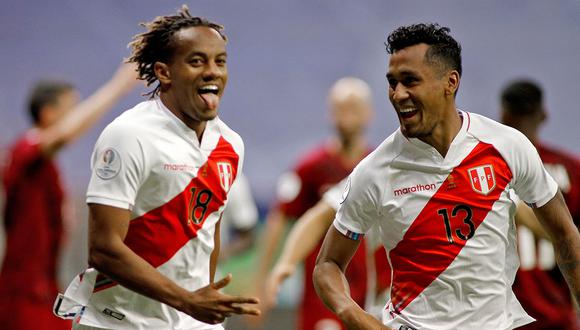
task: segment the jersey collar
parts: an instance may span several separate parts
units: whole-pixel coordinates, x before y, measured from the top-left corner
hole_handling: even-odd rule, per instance
[[[193,143],[195,146],[205,150],[213,150],[219,138],[218,117],[215,118],[206,122],[206,126],[204,131],[202,140],[200,146],[199,140],[195,131],[189,127],[167,108],[159,98],[154,98],[155,102],[161,111],[169,120],[174,128],[176,133],[182,136]]]
[[[428,155],[429,158],[433,158],[438,159],[442,162],[446,162],[451,160],[454,158],[458,148],[460,148],[461,144],[465,139],[470,125],[470,118],[468,113],[462,110],[457,109],[458,113],[463,118],[461,127],[459,131],[452,141],[446,156],[444,159],[437,150],[430,145],[424,142],[417,138],[406,138],[401,131],[400,126],[397,132],[404,145],[411,146],[412,149],[419,150],[424,154]]]

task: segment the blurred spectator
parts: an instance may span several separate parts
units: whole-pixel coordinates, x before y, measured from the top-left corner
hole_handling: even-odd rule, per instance
[[[5,202],[3,211],[6,240],[5,256],[0,275],[0,324],[2,329],[70,329],[70,322],[59,319],[52,314],[52,305],[57,292],[57,258],[66,229],[63,211],[65,196],[60,180],[55,157],[65,146],[80,137],[117,103],[120,98],[129,92],[137,85],[136,73],[134,65],[123,64],[109,81],[88,98],[79,103],[79,94],[71,83],[56,81],[40,81],[32,89],[28,102],[33,126],[14,142],[7,153],[2,173]]]
[[[277,306],[277,297],[280,287],[285,280],[295,272],[299,263],[303,262],[307,257],[321,242],[332,223],[340,204],[346,182],[346,178],[327,191],[319,202],[303,214],[296,222],[288,236],[280,256],[269,275],[266,284],[266,305]],[[365,305],[367,311],[380,320],[389,294],[391,277],[391,271],[385,250],[381,243],[378,230],[370,230],[365,239],[367,255],[368,290]]]
[[[372,117],[371,92],[367,83],[357,78],[348,77],[338,80],[332,87],[329,94],[330,112],[333,126],[336,134],[330,141],[319,146],[307,153],[291,171],[282,175],[278,182],[277,203],[269,212],[261,242],[257,279],[259,296],[267,297],[264,286],[266,276],[273,261],[277,244],[283,241],[283,231],[290,219],[296,219],[319,201],[325,191],[348,175],[361,159],[371,151],[364,136],[365,131]],[[326,308],[315,292],[312,281],[312,273],[320,244],[306,259],[304,273],[304,289],[298,317],[298,328],[306,330],[319,328],[330,329],[344,329],[337,317]],[[366,256],[365,249],[360,249],[354,257],[347,272],[352,298],[364,306],[367,287]],[[265,312],[268,306],[262,305],[262,311]]]
[[[529,228],[518,226],[518,241],[521,266],[517,273],[513,288],[515,294],[526,311],[537,321],[519,329],[579,329],[569,289],[561,273],[556,265],[553,247],[547,240],[532,234]],[[506,85],[501,94],[501,120],[504,124],[513,127],[523,133],[536,147],[546,169],[556,181],[563,194],[576,226],[580,225],[580,160],[575,156],[547,145],[540,142],[539,135],[540,128],[546,121],[548,117],[543,98],[543,91],[537,83],[529,80],[515,80]],[[524,215],[525,208],[519,207],[518,214],[527,219],[535,219]],[[533,223],[529,226],[534,227]]]

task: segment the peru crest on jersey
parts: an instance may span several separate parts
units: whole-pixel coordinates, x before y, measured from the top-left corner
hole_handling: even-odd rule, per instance
[[[494,173],[493,166],[489,164],[475,167],[468,170],[468,174],[470,179],[471,185],[473,190],[481,194],[486,195],[490,193],[496,186],[496,182]]]
[[[227,192],[228,192],[233,182],[234,178],[234,177],[231,164],[228,162],[218,162],[217,165],[218,170],[220,179],[220,182],[223,189]]]

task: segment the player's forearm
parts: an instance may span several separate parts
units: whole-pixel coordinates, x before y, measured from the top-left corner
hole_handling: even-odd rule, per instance
[[[378,329],[385,330],[391,330],[365,311],[350,297],[349,290],[349,286],[343,273],[340,269],[337,264],[331,261],[322,261],[317,263],[313,275],[314,285],[318,295],[323,301],[339,318],[348,329],[365,329],[374,330]]]
[[[519,202],[517,206],[517,210],[515,216],[516,224],[524,226],[531,230],[533,234],[537,237],[545,239],[551,241],[551,237],[549,236],[536,217],[532,209],[523,202]]]
[[[308,255],[313,251],[322,239],[332,222],[335,212],[330,206],[323,202],[319,202],[316,206],[307,211],[297,222],[290,232],[286,241],[280,258],[277,264],[282,264],[295,265],[305,260]]]
[[[575,298],[576,302],[580,303],[580,236],[577,231],[557,240],[554,244],[556,259],[557,263],[569,286],[572,294]]]
[[[63,132],[62,137],[68,142],[74,140],[88,130],[92,126],[106,113],[111,110],[121,97],[131,90],[122,85],[119,81],[111,80],[86,99],[81,102],[72,112],[59,123],[59,129]]]
[[[260,246],[259,250],[261,253],[258,263],[258,271],[257,276],[262,279],[257,283],[264,283],[265,277],[269,270],[276,250],[277,244],[281,239],[286,221],[285,216],[276,209],[268,218],[266,221],[265,228],[261,236]]]
[[[90,96],[81,102],[61,120],[54,125],[48,128],[44,134],[41,141],[41,147],[45,153],[49,154],[53,153],[65,145],[77,139],[91,127],[106,113],[111,110],[121,97],[125,95],[134,88],[138,84],[137,75],[135,71],[135,66],[131,64],[123,64],[111,79]]]
[[[565,204],[562,194],[558,191],[554,198],[543,206],[533,210],[536,216],[551,237],[554,246],[556,261],[570,288],[572,294],[575,298],[577,302],[580,302],[580,234]]]
[[[123,286],[148,297],[166,304],[180,310],[183,297],[189,293],[162,274],[150,264],[136,254],[123,243],[119,242],[112,242],[106,246],[95,247],[91,247],[89,251],[89,264],[100,272],[106,275]]]
[[[340,317],[343,314],[349,310],[358,306],[350,296],[350,292],[348,283],[343,273],[336,263],[329,261],[318,261],[313,273],[313,283],[317,293],[324,303],[328,307],[336,314]]]

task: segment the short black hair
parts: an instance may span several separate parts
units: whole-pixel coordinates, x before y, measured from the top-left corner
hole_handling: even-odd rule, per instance
[[[442,27],[435,23],[420,23],[406,26],[402,26],[394,30],[387,38],[386,47],[387,53],[392,54],[402,49],[415,45],[423,43],[430,45],[429,49],[426,54],[426,60],[432,62],[437,61],[446,65],[446,67],[457,71],[461,77],[462,73],[461,52],[461,45],[449,34],[450,30],[448,27]]]
[[[529,79],[518,79],[510,82],[504,87],[501,93],[501,100],[502,106],[505,110],[514,115],[529,115],[541,111],[543,100],[543,91],[539,84]]]
[[[43,107],[49,105],[54,105],[62,94],[75,90],[74,86],[70,83],[64,81],[54,80],[42,80],[37,82],[36,82],[30,92],[28,99],[28,105],[29,113],[34,124],[38,123],[40,119],[40,112]]]
[[[133,40],[129,45],[132,49],[132,54],[127,61],[136,63],[138,68],[139,79],[146,81],[148,86],[157,81],[154,70],[154,66],[155,62],[169,62],[173,56],[175,50],[172,44],[172,37],[175,33],[184,28],[202,26],[211,28],[218,32],[225,42],[227,38],[223,32],[223,26],[219,24],[212,22],[204,17],[192,17],[187,6],[183,5],[176,15],[164,16],[158,16],[153,21],[139,24],[148,29],[148,31],[134,36]],[[159,83],[152,92],[145,94],[153,97],[159,93],[160,89]]]

